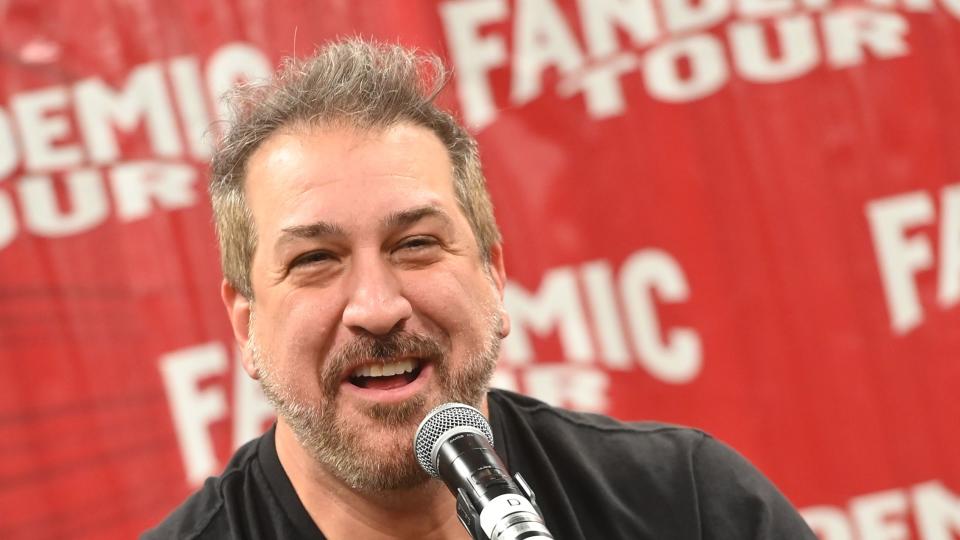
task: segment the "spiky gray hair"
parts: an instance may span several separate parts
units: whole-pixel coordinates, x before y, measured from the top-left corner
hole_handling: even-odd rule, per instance
[[[501,240],[480,163],[476,141],[452,116],[433,102],[449,78],[449,72],[437,56],[397,46],[351,38],[320,47],[313,56],[305,59],[286,58],[272,80],[239,85],[227,98],[232,118],[214,154],[209,188],[220,248],[223,273],[228,282],[245,297],[254,299],[249,269],[258,243],[251,213],[245,199],[244,185],[248,160],[258,147],[273,134],[283,129],[318,126],[347,127],[365,130],[380,130],[405,123],[424,127],[434,132],[447,149],[452,163],[455,196],[474,233],[484,262],[488,264],[491,247]]]

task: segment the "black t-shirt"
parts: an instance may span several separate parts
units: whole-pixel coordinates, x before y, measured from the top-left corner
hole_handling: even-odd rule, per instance
[[[608,417],[560,410],[528,397],[493,389],[489,394],[489,410],[496,448],[511,472],[520,472],[534,490],[547,527],[557,540],[777,539],[781,540],[817,538],[782,494],[758,471],[732,449],[701,431],[655,423],[622,423]],[[325,539],[302,505],[277,457],[273,429],[238,450],[221,476],[207,480],[203,487],[142,539]]]

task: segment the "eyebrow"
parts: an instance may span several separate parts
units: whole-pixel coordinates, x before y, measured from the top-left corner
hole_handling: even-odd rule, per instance
[[[426,218],[434,217],[439,219],[447,226],[451,225],[453,221],[446,211],[437,206],[427,205],[399,211],[390,214],[383,219],[381,223],[384,229],[388,229],[399,228],[411,225]]]
[[[296,225],[283,228],[279,237],[274,246],[274,252],[278,257],[282,252],[284,247],[289,244],[299,239],[312,239],[327,236],[338,236],[343,237],[347,235],[341,226],[328,222],[320,221],[318,222],[301,225]]]
[[[279,242],[285,242],[297,238],[308,239],[323,236],[346,236],[345,231],[338,225],[332,223],[321,221],[314,223],[285,227],[282,232]]]
[[[276,244],[276,251],[280,250],[283,246],[298,239],[312,239],[330,236],[346,237],[348,233],[339,225],[324,221],[319,221],[313,223],[286,227],[281,230],[281,234]],[[445,210],[439,207],[430,205],[426,205],[394,212],[381,219],[381,226],[386,229],[406,227],[427,218],[437,218],[447,226],[451,225],[453,221]]]

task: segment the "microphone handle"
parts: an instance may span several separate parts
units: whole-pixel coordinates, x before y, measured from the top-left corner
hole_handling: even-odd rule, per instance
[[[458,490],[463,490],[477,508],[482,510],[492,499],[505,494],[523,494],[513,481],[505,472],[506,468],[486,439],[470,432],[464,432],[452,436],[441,445],[437,458],[439,476],[456,497]]]
[[[521,489],[506,472],[506,468],[486,438],[471,432],[462,432],[452,436],[441,444],[437,456],[437,467],[440,477],[457,499],[457,510],[460,521],[475,540],[553,540],[552,536],[543,523],[532,492],[518,474],[518,479],[523,485]]]

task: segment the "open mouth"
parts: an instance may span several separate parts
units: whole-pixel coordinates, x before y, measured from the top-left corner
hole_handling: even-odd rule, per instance
[[[402,387],[416,380],[422,370],[421,361],[414,359],[405,359],[396,361],[389,361],[384,363],[368,364],[362,366],[353,371],[348,378],[348,382],[360,388],[383,390],[388,390]]]

